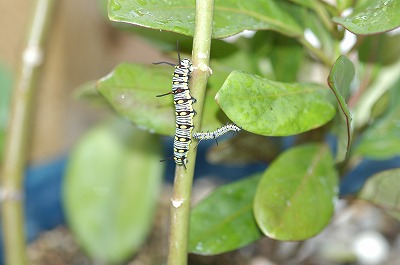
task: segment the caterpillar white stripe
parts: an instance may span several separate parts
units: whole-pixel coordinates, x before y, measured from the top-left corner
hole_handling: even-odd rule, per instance
[[[188,84],[190,76],[193,70],[192,64],[189,59],[181,59],[178,65],[166,62],[155,63],[158,64],[163,63],[174,66],[175,68],[172,81],[172,91],[165,94],[159,95],[157,97],[173,94],[174,99],[176,122],[176,127],[174,141],[174,159],[176,164],[186,167],[187,161],[187,155],[189,150],[189,146],[191,142],[191,136],[194,125],[193,124],[193,117],[196,113],[192,105],[197,100],[191,96]]]
[[[196,139],[200,141],[205,140],[216,139],[221,136],[225,134],[230,131],[238,132],[242,129],[235,124],[226,124],[226,125],[212,132],[203,132],[193,133],[192,135],[193,139]]]

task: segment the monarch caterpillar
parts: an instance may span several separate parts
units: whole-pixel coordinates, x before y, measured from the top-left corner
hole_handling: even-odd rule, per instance
[[[199,142],[203,140],[215,139],[215,140],[219,137],[225,134],[230,131],[238,132],[242,129],[235,124],[226,124],[226,125],[212,132],[205,132],[193,133],[193,139],[195,139],[199,140]]]
[[[177,165],[183,165],[186,169],[188,151],[191,140],[191,134],[194,126],[193,123],[193,117],[196,113],[192,105],[197,100],[191,96],[188,84],[190,76],[193,71],[193,67],[190,59],[180,59],[179,48],[178,50],[178,56],[179,64],[177,65],[167,62],[159,62],[153,64],[167,64],[175,67],[172,82],[172,91],[161,95],[157,95],[158,98],[166,95],[173,94],[174,98],[176,125],[174,141],[174,160]]]

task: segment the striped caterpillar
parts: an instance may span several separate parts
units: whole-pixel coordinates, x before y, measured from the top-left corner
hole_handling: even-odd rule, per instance
[[[235,124],[226,124],[226,125],[212,132],[205,132],[193,133],[192,137],[195,139],[199,140],[199,142],[203,140],[208,140],[212,139],[216,140],[219,137],[225,134],[230,131],[238,132],[242,129]]]
[[[194,125],[193,124],[193,117],[196,113],[192,105],[197,100],[191,96],[188,84],[190,76],[193,70],[192,62],[187,58],[180,60],[179,49],[178,52],[178,56],[179,64],[177,65],[167,62],[153,63],[156,64],[167,64],[175,67],[172,82],[172,91],[161,95],[157,95],[158,98],[166,95],[173,94],[174,98],[176,121],[176,127],[174,141],[174,160],[177,165],[183,165],[186,169],[187,159],[187,155],[189,150],[189,146],[191,142],[191,136]]]

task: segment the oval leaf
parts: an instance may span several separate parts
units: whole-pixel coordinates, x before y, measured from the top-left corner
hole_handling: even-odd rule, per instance
[[[398,183],[400,182],[400,169],[394,169],[381,172],[377,174],[370,178],[359,193],[358,197],[376,204],[386,210],[387,212],[398,220],[400,220],[400,202],[399,197],[400,191]]]
[[[373,34],[388,31],[396,28],[400,26],[400,0],[367,0],[369,1],[364,1],[366,4],[356,10],[350,16],[342,18],[333,18],[333,21],[341,25],[350,31],[356,34]]]
[[[222,38],[234,35],[244,30],[253,30],[268,29],[278,31],[286,35],[297,36],[302,35],[302,31],[300,27],[297,23],[285,9],[284,5],[278,0],[272,0],[266,1],[260,0],[248,1],[220,0],[215,3],[213,30],[213,38]],[[168,0],[147,1],[143,0],[110,0],[109,5],[109,16],[110,20],[129,23],[154,29],[170,31],[190,36],[193,36],[195,23],[195,1],[177,0],[172,1]]]
[[[355,73],[355,69],[353,63],[345,56],[341,55],[335,62],[328,77],[328,83],[334,94],[337,100],[337,102],[341,110],[341,117],[344,122],[340,123],[335,127],[338,140],[337,146],[337,150],[336,161],[340,162],[344,160],[348,151],[350,147],[352,131],[351,124],[352,119],[349,108],[347,105],[346,100],[349,94],[350,90],[350,85],[354,77]]]
[[[378,159],[388,159],[400,154],[400,104],[399,106],[400,98],[400,78],[389,91],[389,104],[385,113],[382,117],[376,120],[372,125],[368,127],[362,135],[358,145],[355,152],[367,158]]]
[[[161,97],[155,96],[171,92],[173,67],[149,66],[123,63],[119,65],[108,75],[98,81],[97,85],[97,89],[119,115],[128,119],[134,124],[152,133],[173,136],[175,132],[175,120],[173,98],[172,94]],[[213,99],[216,93],[216,87],[212,86],[207,91],[204,105],[205,107],[202,124],[202,130],[213,130],[222,124],[218,119],[217,114],[220,109]],[[193,105],[196,110],[196,103]]]
[[[73,152],[69,162],[64,188],[64,198],[66,213],[69,225],[83,247],[93,259],[115,264],[123,261],[133,254],[143,242],[149,230],[163,172],[163,164],[159,162],[161,150],[160,142],[158,137],[136,129],[126,123],[118,123],[93,129],[84,136]]]
[[[277,158],[266,171],[262,177],[258,186],[254,202],[254,214],[259,227],[265,235],[278,240],[303,240],[312,237],[321,231],[328,223],[333,213],[334,207],[334,202],[337,197],[337,174],[334,168],[332,158],[328,147],[324,145],[311,144],[290,149]]]
[[[107,100],[116,111],[120,115],[127,118],[142,129],[146,129],[152,132],[167,135],[174,135],[175,129],[175,121],[172,96],[168,96],[156,98],[156,95],[164,94],[170,91],[172,79],[171,75],[173,71],[173,67],[163,67],[145,66],[125,63],[117,66],[109,75],[98,81],[97,87],[100,92]]]
[[[99,107],[108,105],[108,103],[103,96],[101,96],[97,88],[97,81],[92,80],[94,81],[89,81],[80,85],[75,89],[73,97],[80,100],[84,100],[89,103]]]
[[[261,234],[255,222],[252,211],[252,204],[254,195],[260,176],[255,176],[223,186],[217,190],[194,207],[191,214],[189,250],[190,252],[205,255],[213,255],[233,250],[246,245],[260,238]]]
[[[216,96],[216,100],[222,109],[229,118],[244,129],[254,133],[269,136],[283,136],[296,134],[310,130],[321,126],[328,122],[335,114],[335,109],[332,103],[331,93],[328,89],[322,88],[313,84],[291,83],[285,83],[275,82],[262,77],[241,72],[233,71],[229,76]]]

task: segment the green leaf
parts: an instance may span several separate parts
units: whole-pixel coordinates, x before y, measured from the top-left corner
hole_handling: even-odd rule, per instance
[[[153,133],[172,136],[175,132],[175,120],[173,98],[172,94],[162,97],[155,96],[171,92],[172,80],[172,75],[174,68],[167,66],[148,66],[144,65],[123,63],[119,65],[108,75],[98,81],[97,88],[100,93],[109,103],[118,115],[126,118],[136,125]],[[207,91],[205,101],[204,114],[202,124],[202,130],[213,130],[228,120],[225,117],[221,123],[218,116],[220,109],[214,100],[217,88],[214,84]],[[216,70],[216,75],[221,75],[221,71]],[[193,107],[196,109],[196,102]]]
[[[227,116],[239,126],[248,131],[258,134],[269,136],[283,136],[296,134],[310,130],[321,126],[328,122],[335,114],[335,109],[331,102],[331,92],[314,84],[292,83],[285,83],[275,82],[259,76],[244,73],[244,72],[233,71],[229,76],[216,96],[216,100]]]
[[[212,164],[239,165],[246,165],[250,163],[261,162],[265,163],[273,160],[280,152],[279,144],[276,143],[273,138],[263,136],[246,132],[247,131],[240,131],[238,137],[232,134],[232,138],[227,141],[222,141],[218,140],[218,145],[215,145],[210,148],[207,153],[207,161]]]
[[[400,26],[400,0],[371,0],[367,1],[347,17],[338,18],[338,17],[333,18],[333,21],[341,25],[347,29],[355,34],[373,34],[388,31],[396,28]]]
[[[84,100],[97,106],[101,106],[108,105],[108,103],[102,95],[101,97],[101,95],[97,89],[97,81],[89,81],[87,82],[82,84],[75,89],[74,93],[74,97],[81,100]]]
[[[311,237],[317,234],[328,224],[334,209],[334,203],[337,198],[337,187],[338,181],[332,158],[328,147],[324,145],[310,144],[293,148],[287,151],[277,158],[264,173],[258,186],[254,201],[254,214],[258,225],[264,234],[272,238],[280,240],[303,240]]]
[[[251,59],[246,52],[242,49],[235,52],[224,58],[216,60],[212,59],[210,63],[213,73],[209,79],[208,86],[206,91],[203,114],[201,131],[212,131],[224,124],[230,121],[229,120],[216,103],[214,99],[217,92],[222,85],[229,74],[232,70],[236,67],[247,69],[251,68],[252,64]],[[197,132],[197,128],[193,129]]]
[[[361,62],[368,63],[378,63],[384,65],[391,64],[397,62],[400,58],[400,45],[398,45],[400,42],[400,35],[379,34],[377,35],[369,36],[365,36],[360,40],[359,51],[359,58]]]
[[[210,86],[207,90],[205,95],[204,104],[203,116],[202,120],[201,131],[213,131],[217,128],[221,127],[222,124],[226,124],[229,120],[216,103],[214,99],[215,96],[217,92],[217,88],[213,86]],[[194,132],[198,132],[200,130],[198,130],[195,125]],[[194,109],[196,109],[196,105],[194,105]]]
[[[338,139],[337,148],[337,152],[336,161],[340,162],[344,160],[350,147],[352,131],[351,125],[352,119],[351,114],[346,102],[346,98],[348,98],[350,90],[350,84],[354,77],[355,73],[355,69],[353,63],[345,56],[341,55],[335,62],[332,68],[328,78],[328,83],[330,87],[335,95],[339,106],[341,110],[341,117],[343,121],[342,125],[335,129],[338,131],[336,132]]]
[[[337,2],[336,4],[339,12],[341,13],[342,12],[346,9],[352,6],[353,2],[353,0],[339,0],[335,1]]]
[[[366,130],[361,136],[360,142],[356,149],[356,153],[369,158],[376,159],[388,159],[400,154],[400,104],[399,106],[400,98],[400,80],[398,80],[396,84],[389,90],[389,105],[386,113],[369,127]]]
[[[399,195],[400,191],[398,183],[400,182],[400,169],[393,169],[391,170],[383,171],[375,175],[368,179],[368,180],[359,193],[358,197],[371,202],[382,208],[395,218],[400,221],[400,204]]]
[[[331,31],[325,27],[318,16],[312,11],[309,11],[304,13],[303,19],[304,23],[303,28],[309,28],[312,32],[317,38],[321,45],[321,50],[330,58],[335,58],[335,54],[338,49],[338,42],[333,35]]]
[[[316,3],[315,4],[315,0],[290,0],[290,1],[295,3],[299,5],[302,5],[308,8],[313,8]]]
[[[354,116],[354,126],[357,128],[361,128],[368,125],[371,120],[373,107],[385,93],[394,86],[395,83],[397,82],[400,75],[400,60],[395,63],[390,65],[378,66],[375,64],[367,67],[372,67],[372,75],[374,75],[374,71],[376,71],[378,67],[379,73],[373,81],[362,94],[354,108],[352,112]],[[367,74],[366,79],[370,78],[371,74],[368,70],[365,74]]]
[[[244,70],[254,72],[252,71],[256,71],[255,61],[250,55],[250,54],[243,49],[242,49],[225,57],[217,60],[212,59],[210,64],[213,72],[209,80],[207,89],[206,91],[204,107],[201,131],[212,131],[224,124],[230,121],[223,112],[215,101],[215,96],[218,91],[221,87],[228,76],[229,76],[230,72],[236,69]],[[196,127],[193,131],[197,131]],[[197,107],[194,105],[195,109]]]
[[[255,222],[252,211],[252,206],[253,198],[260,176],[258,175],[223,186],[214,192],[195,206],[192,211],[190,222],[190,231],[189,252],[205,255],[213,255],[237,249],[250,243],[255,241],[261,237],[260,232]]]
[[[157,98],[156,95],[165,94],[171,90],[172,74],[174,70],[172,67],[153,66],[144,66],[140,65],[123,63],[117,66],[109,75],[98,81],[97,87],[100,92],[117,112],[120,115],[127,118],[141,128],[157,133],[167,135],[174,135],[175,129],[175,121],[172,96],[168,96]]]
[[[305,56],[305,50],[298,42],[291,38],[286,37],[281,35],[277,35],[274,43],[274,47],[270,55],[271,61],[274,69],[275,75],[277,80],[283,82],[295,82],[297,79],[297,75],[301,67],[303,60]]]
[[[179,45],[179,50],[181,54],[191,54],[193,46],[193,37],[184,35],[174,32],[169,31],[151,30],[147,28],[143,27],[132,27],[132,25],[124,23],[112,23],[112,25],[118,29],[129,32],[135,35],[139,35],[144,38],[148,40],[149,44],[155,47],[165,53],[172,53],[172,52],[176,54],[177,50],[177,42]],[[228,56],[235,52],[239,51],[237,44],[229,43],[224,40],[212,39],[211,44],[210,52],[212,55],[212,59],[221,58]],[[176,60],[177,54],[172,57]]]
[[[159,162],[161,151],[161,145],[158,137],[134,128],[125,122],[119,122],[100,126],[88,132],[74,149],[69,162],[64,188],[64,198],[66,213],[69,225],[83,247],[92,258],[108,264],[120,263],[135,253],[146,238],[152,222],[154,209],[159,191],[163,172],[163,164]]]
[[[290,36],[297,36],[302,34],[302,31],[296,22],[286,11],[280,0],[270,0],[266,2],[261,0],[249,1],[220,0],[215,3],[213,30],[213,38],[222,38],[234,35],[244,30],[258,30],[265,29],[274,30]],[[128,1],[120,0],[109,0],[109,18],[114,21],[128,23],[154,29],[170,31],[190,36],[193,36],[195,21],[195,1],[176,0],[172,1],[164,0],[155,1],[133,0]]]

